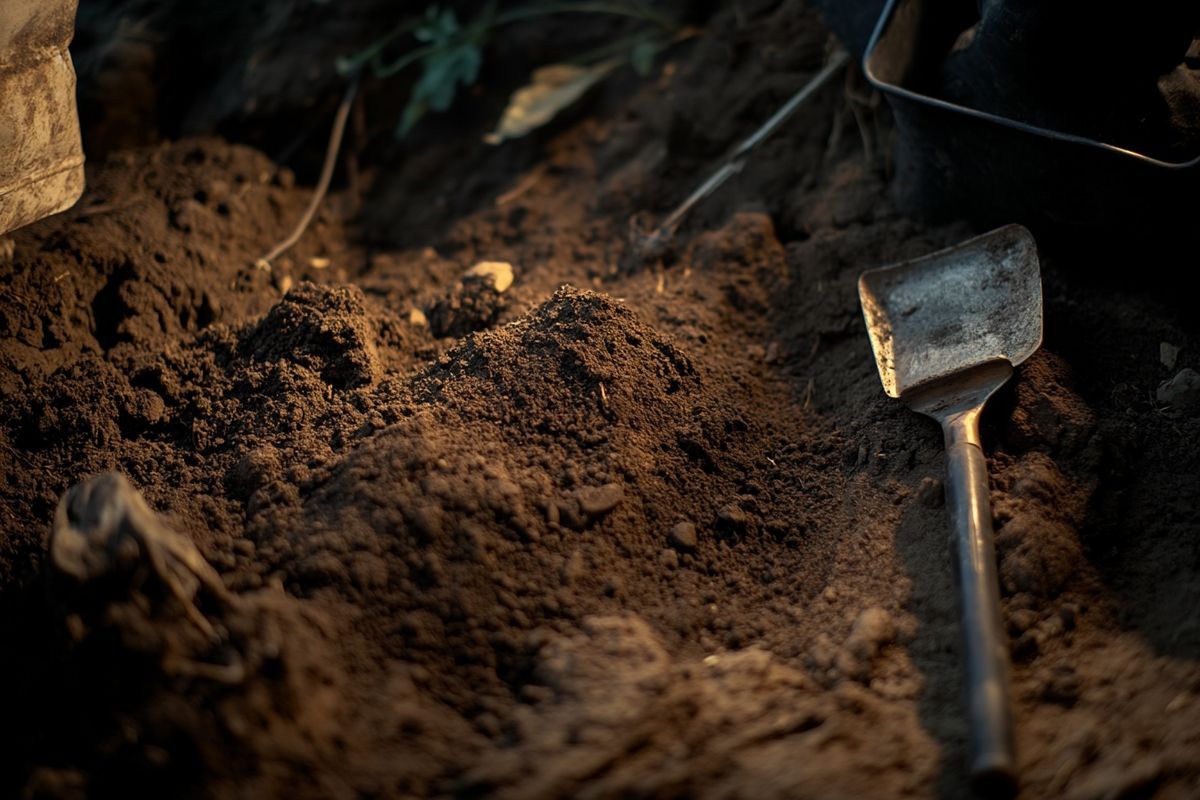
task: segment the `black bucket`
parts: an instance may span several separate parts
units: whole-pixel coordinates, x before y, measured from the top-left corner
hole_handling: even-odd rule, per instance
[[[1200,177],[1200,157],[1176,163],[1075,134],[1044,128],[940,99],[927,92],[958,35],[973,23],[973,4],[940,0],[890,0],[884,9],[863,57],[863,70],[869,81],[889,99],[899,129],[894,190],[899,207],[907,214],[931,221],[966,219],[987,227],[1018,221],[1036,230],[1057,233],[1103,230],[1130,238],[1146,238],[1194,227]]]

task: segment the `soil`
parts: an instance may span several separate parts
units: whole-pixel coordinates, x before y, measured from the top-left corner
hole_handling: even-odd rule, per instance
[[[705,34],[673,50],[649,81],[622,74],[549,128],[499,149],[477,143],[492,121],[471,110],[439,120],[417,154],[369,163],[370,191],[347,184],[291,252],[264,270],[255,263],[300,217],[311,191],[257,150],[209,135],[120,148],[89,166],[87,193],[75,209],[17,231],[0,275],[0,694],[0,792],[22,796],[567,797],[963,797],[967,791],[960,655],[938,428],[883,395],[857,305],[856,278],[864,268],[924,254],[967,237],[967,225],[928,227],[899,216],[888,199],[890,122],[856,76],[826,89],[691,218],[668,252],[647,259],[630,244],[630,216],[656,218],[686,194],[727,144],[748,133],[823,63],[828,34],[814,13],[792,2],[725,7],[702,19]],[[1046,343],[988,408],[985,424],[1005,622],[1010,637],[1022,797],[1190,797],[1200,793],[1200,426],[1194,405],[1159,401],[1157,387],[1200,360],[1200,328],[1176,285],[1060,245],[1043,251]],[[152,568],[83,587],[54,567],[46,550],[60,497],[77,482],[114,469],[126,475],[166,525],[192,542],[226,587],[179,598]],[[506,292],[466,274],[478,261],[511,262],[515,280]],[[198,634],[191,603],[217,636]]]

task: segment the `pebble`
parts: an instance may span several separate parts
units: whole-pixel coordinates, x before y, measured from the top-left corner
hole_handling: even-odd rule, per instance
[[[485,261],[478,263],[466,272],[464,277],[473,278],[477,277],[487,279],[497,293],[503,293],[512,285],[514,278],[512,265],[506,262],[497,262]]]
[[[1173,344],[1164,341],[1160,343],[1160,362],[1168,369],[1174,369],[1181,351],[1181,348]]]
[[[1159,386],[1156,393],[1158,402],[1182,413],[1193,414],[1200,412],[1200,373],[1190,368],[1184,368],[1173,377]]]
[[[677,550],[687,552],[694,551],[698,544],[696,528],[693,523],[684,521],[678,523],[672,527],[668,535],[668,543]]]
[[[744,509],[736,503],[729,503],[720,509],[717,516],[718,522],[731,529],[739,531],[745,530],[748,525],[749,519],[748,515]]]
[[[576,491],[576,498],[582,511],[589,516],[598,516],[609,512],[622,502],[624,498],[624,491],[622,485],[615,483],[609,483],[598,487],[582,487]]]
[[[679,565],[679,559],[678,554],[674,549],[665,548],[660,551],[660,562],[669,569],[676,569]]]

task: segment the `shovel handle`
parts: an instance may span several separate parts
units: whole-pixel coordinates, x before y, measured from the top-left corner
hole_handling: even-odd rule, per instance
[[[978,423],[980,407],[943,421],[947,461],[946,499],[953,526],[955,571],[960,595],[962,638],[965,661],[967,698],[970,726],[970,774],[975,787],[992,795],[1013,793],[1016,783],[1007,638],[1002,627],[986,458],[980,446]]]

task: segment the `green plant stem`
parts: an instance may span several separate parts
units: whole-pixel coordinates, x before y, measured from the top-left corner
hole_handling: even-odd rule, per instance
[[[338,68],[344,73],[351,72],[360,68],[365,64],[379,57],[385,47],[398,38],[411,33],[417,28],[419,23],[415,21],[399,25],[391,31],[373,42],[361,51],[350,56],[339,59]]]
[[[478,35],[477,31],[467,30],[443,43],[422,47],[405,54],[389,64],[381,64],[382,49],[398,38],[415,30],[419,23],[412,22],[399,26],[361,51],[340,61],[339,68],[344,72],[351,72],[370,62],[376,78],[384,79],[396,74],[427,56],[463,43]],[[489,26],[494,28],[543,16],[565,13],[606,14],[633,18],[651,22],[666,30],[672,29],[674,24],[670,19],[649,10],[602,2],[584,2],[580,3],[551,3],[528,6],[497,15]]]
[[[666,17],[650,11],[604,2],[583,2],[579,3],[550,3],[519,8],[497,15],[493,25],[499,26],[538,17],[562,13],[575,13],[604,14],[629,17],[652,22],[664,28],[672,28],[674,23]]]
[[[653,40],[658,34],[648,30],[642,30],[605,45],[586,52],[567,60],[567,63],[577,64],[583,66],[594,64],[614,55],[624,52],[643,41]]]
[[[376,78],[384,79],[396,74],[412,64],[427,56],[462,42],[452,39],[445,43],[421,47],[407,53],[390,64],[384,65],[378,61],[378,53],[372,60],[372,68]]]

